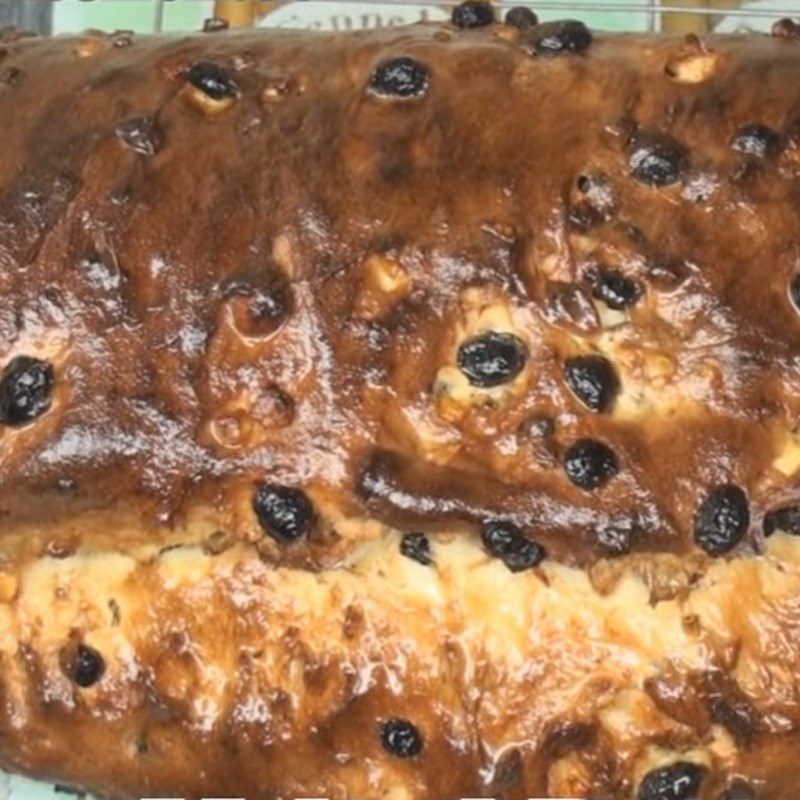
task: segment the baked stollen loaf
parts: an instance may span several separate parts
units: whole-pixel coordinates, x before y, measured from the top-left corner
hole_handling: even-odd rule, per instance
[[[769,35],[687,38],[593,34],[577,21],[538,24],[530,10],[493,22],[491,7],[465,3],[449,23],[345,34],[217,31],[178,39],[99,34],[41,40],[3,31],[0,61],[0,765],[112,798],[199,797],[455,800],[464,797],[580,797],[603,800],[795,800],[800,780],[800,39],[789,21]]]

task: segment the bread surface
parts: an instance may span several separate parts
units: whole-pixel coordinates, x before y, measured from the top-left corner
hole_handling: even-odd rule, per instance
[[[115,798],[201,797],[453,800],[464,797],[590,797],[594,800],[794,800],[800,780],[800,434],[800,214],[800,39],[763,36],[691,38],[593,34],[571,24],[458,29],[448,24],[345,34],[255,32],[164,38],[98,34],[38,41],[4,32],[0,44],[0,727],[1,765]]]

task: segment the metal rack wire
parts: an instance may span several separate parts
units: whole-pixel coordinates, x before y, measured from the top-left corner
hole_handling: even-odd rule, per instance
[[[492,5],[498,8],[511,8],[516,6],[527,5],[539,10],[628,11],[638,11],[662,13],[676,13],[698,15],[759,16],[773,18],[777,16],[795,17],[800,16],[800,6],[793,8],[759,8],[755,6],[742,7],[737,3],[731,2],[710,7],[697,7],[672,4],[661,4],[656,0],[626,2],[622,0],[610,3],[588,0],[492,0]],[[359,4],[370,5],[378,4],[385,5],[421,5],[420,0],[358,0]],[[461,0],[435,0],[432,4],[440,6],[457,6]],[[316,0],[317,2],[336,3],[341,0]],[[305,0],[295,0],[299,5]]]

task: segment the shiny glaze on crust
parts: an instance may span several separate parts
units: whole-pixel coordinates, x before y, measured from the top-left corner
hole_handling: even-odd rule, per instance
[[[351,35],[221,33],[178,38],[4,39],[0,60],[0,369],[19,356],[41,359],[54,367],[52,394],[42,414],[23,427],[0,426],[0,544],[11,583],[5,620],[5,761],[22,770],[64,776],[116,797],[149,790],[282,797],[300,789],[334,796],[449,799],[489,788],[511,799],[566,786],[601,798],[631,798],[647,764],[697,750],[709,770],[703,797],[713,798],[736,773],[782,800],[793,787],[798,654],[792,539],[765,556],[764,513],[797,501],[800,321],[789,290],[800,254],[800,43],[784,38],[595,36],[586,50],[558,55],[532,55],[545,27],[431,25]],[[285,640],[263,640],[279,618],[290,636],[308,643],[349,612],[348,630],[364,622],[364,608],[380,616],[396,548],[384,543],[404,530],[426,531],[468,554],[456,556],[442,591],[457,606],[470,585],[464,559],[481,559],[479,528],[487,519],[507,520],[544,547],[548,559],[534,571],[513,576],[524,602],[562,572],[572,577],[552,591],[566,609],[574,581],[587,581],[603,620],[603,598],[635,582],[626,602],[654,608],[631,650],[647,653],[646,639],[664,620],[685,627],[702,655],[676,658],[688,709],[665,686],[670,658],[656,668],[605,675],[614,704],[656,696],[604,723],[593,710],[606,682],[580,700],[563,698],[575,675],[592,675],[594,622],[565,638],[578,650],[571,662],[555,643],[487,646],[488,633],[465,645],[467,668],[421,607],[404,628],[367,621],[371,645],[355,640],[329,660],[337,681],[346,662],[384,675],[364,702],[353,692],[292,685],[275,695],[288,718],[278,737],[249,752],[249,727],[239,719],[252,704],[279,690],[275,674],[256,671],[226,721],[207,709],[218,750],[202,758],[204,731],[181,702],[209,701],[182,669],[196,657],[229,675],[261,639],[266,653],[293,653]],[[110,681],[128,690],[87,709],[64,700],[57,655],[75,637],[105,627],[81,596],[95,559],[128,558],[156,570],[172,544],[206,544],[181,588],[135,579],[134,595],[152,602],[152,616],[109,648],[96,648],[109,662],[94,692]],[[337,727],[357,760],[378,742],[383,718],[414,714],[426,743],[420,758],[315,783],[336,758]],[[471,385],[458,369],[458,348],[472,336],[513,333],[525,345],[526,363],[505,385]],[[260,483],[300,489],[313,501],[314,529],[290,547],[265,537],[251,505]],[[742,488],[748,501],[747,529],[717,559],[698,548],[694,518],[707,495],[723,484]],[[156,719],[175,742],[155,762],[118,750],[82,768],[64,752],[83,725],[96,743]],[[602,414],[583,407],[563,380],[564,361],[579,355],[603,355],[613,365],[621,388]],[[596,488],[582,490],[565,476],[562,459],[576,441],[610,446],[617,474]],[[344,609],[328,574],[346,570],[376,548],[386,574],[362,588],[361,602]],[[409,57],[426,69],[411,75],[412,90],[394,97],[369,91],[374,70],[388,59]],[[57,558],[78,559],[41,606],[13,582]],[[727,590],[764,592],[761,571],[786,576],[747,630],[730,613],[740,599]],[[682,608],[720,584],[715,634]],[[258,631],[239,632],[237,615],[216,610],[258,594]],[[760,157],[732,145],[758,125],[779,135]],[[483,589],[484,614],[513,578],[499,561]],[[333,620],[311,625],[298,609],[316,586]],[[237,552],[243,572],[227,584],[214,565],[217,548]],[[21,625],[30,608],[62,607],[63,619]],[[745,668],[770,674],[764,683],[735,671],[740,650],[755,654]],[[612,273],[627,297],[606,305],[602,285]],[[629,712],[628,751],[608,731]],[[598,634],[613,665],[617,630]],[[395,643],[404,643],[401,669],[385,666]],[[471,630],[469,615],[450,620],[452,636]],[[233,751],[246,765],[227,780]],[[557,682],[541,685],[531,675],[541,669]]]
[[[705,493],[719,483],[736,483],[749,495],[754,525],[739,550],[757,552],[762,513],[792,497],[792,477],[773,468],[796,426],[799,317],[786,292],[798,258],[796,154],[791,133],[800,105],[797,43],[762,36],[711,40],[715,71],[698,85],[677,84],[664,70],[687,45],[683,41],[600,35],[584,55],[533,59],[524,50],[525,33],[499,25],[466,33],[434,26],[348,37],[248,34],[182,39],[139,39],[122,49],[98,39],[12,42],[3,63],[19,76],[0,96],[3,159],[0,165],[0,362],[21,354],[47,357],[57,371],[52,408],[32,426],[0,430],[2,501],[10,519],[48,509],[44,493],[68,479],[83,503],[146,503],[165,520],[197,501],[230,508],[236,487],[265,478],[329,497],[344,509],[364,510],[356,479],[382,453],[406,466],[386,479],[397,491],[367,499],[369,512],[405,524],[505,516],[539,535],[557,560],[587,565],[600,556],[592,533],[599,525],[635,523],[644,530],[633,549],[683,551],[692,548],[691,520]],[[495,305],[529,348],[526,370],[502,393],[477,391],[469,403],[449,402],[435,380],[475,325],[481,307]],[[608,414],[591,415],[575,401],[561,375],[566,357],[598,350],[615,363],[625,395]],[[654,189],[631,178],[626,142],[637,128],[681,141],[691,164],[681,184]],[[571,487],[559,463],[567,446],[585,436],[610,444],[620,463],[620,475],[596,493]],[[427,95],[404,101],[371,96],[366,90],[374,66],[397,54],[411,55],[432,73]],[[602,328],[590,290],[601,267],[634,279],[644,295]],[[184,74],[195,62],[213,62],[233,75],[240,92],[225,108],[207,108]],[[781,158],[749,159],[730,147],[735,131],[752,122],[787,133]],[[544,416],[554,423],[548,443],[530,436],[528,423]],[[571,210],[594,208],[589,229],[569,222]],[[387,265],[399,275],[387,292],[379,284]],[[554,454],[546,466],[536,452],[545,445]],[[424,495],[416,482],[443,489]],[[131,147],[131,119],[141,135]]]

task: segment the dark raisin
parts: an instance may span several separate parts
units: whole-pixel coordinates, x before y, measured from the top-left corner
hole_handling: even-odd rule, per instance
[[[694,521],[694,536],[698,545],[710,555],[717,556],[728,552],[739,543],[749,528],[750,517],[747,496],[740,487],[730,484],[715,487],[701,503],[696,513]]]
[[[600,269],[594,279],[593,294],[594,298],[603,302],[610,308],[614,310],[623,310],[634,305],[641,296],[641,290],[635,281],[627,277],[617,270]]]
[[[618,464],[616,456],[612,450],[605,444],[596,440],[588,439],[582,439],[577,441],[568,448],[564,458],[564,468],[567,476],[574,485],[585,490],[593,490],[605,484],[618,473]]]
[[[430,543],[427,537],[424,533],[414,532],[405,534],[402,538],[400,546],[400,551],[402,555],[425,566],[429,566],[434,562],[431,553]]]
[[[409,99],[424,95],[428,91],[430,77],[427,67],[412,58],[401,56],[383,62],[376,67],[371,76],[368,86],[368,93],[381,97],[390,97],[402,99]]]
[[[236,81],[226,70],[211,62],[198,62],[187,71],[187,80],[195,87],[214,100],[221,100],[239,96],[239,87]]]
[[[790,280],[789,289],[790,298],[798,313],[800,313],[800,273],[799,273],[792,276]]]
[[[782,531],[794,535],[800,535],[800,506],[794,505],[790,505],[771,510],[765,515],[763,521],[763,531],[765,536],[770,536],[776,531]]]
[[[70,676],[77,685],[83,688],[88,688],[100,680],[105,670],[104,660],[97,650],[85,644],[78,644],[73,661],[70,667]]]
[[[670,765],[653,770],[646,774],[639,787],[638,796],[639,800],[697,800],[705,772],[704,767],[690,762],[679,761]]]
[[[467,377],[472,385],[484,388],[494,387],[512,381],[524,368],[527,358],[527,348],[522,340],[509,333],[492,331],[469,339],[460,345],[457,356],[458,367]]]
[[[639,132],[633,136],[628,148],[629,169],[634,179],[645,185],[656,187],[662,187],[679,182],[682,178],[689,166],[688,152],[684,146],[669,136],[655,132]]]
[[[257,486],[252,502],[252,506],[260,525],[265,532],[279,542],[285,543],[295,542],[311,530],[314,520],[314,509],[306,494],[301,490],[291,487],[263,483]]]
[[[566,20],[543,24],[537,27],[531,40],[532,54],[543,56],[556,56],[567,53],[579,53],[585,51],[590,45],[592,41],[592,36],[590,31],[582,22],[574,20]]]
[[[47,411],[51,405],[51,394],[54,377],[53,368],[49,363],[33,357],[25,356],[16,356],[5,368],[0,379],[0,423],[13,427],[21,427],[33,421]]]
[[[133,151],[146,156],[151,156],[157,153],[161,147],[162,139],[161,132],[155,120],[151,117],[142,117],[126,120],[118,125],[115,132],[120,141]]]
[[[481,538],[484,546],[488,553],[500,559],[511,572],[520,572],[537,566],[546,556],[546,551],[542,546],[524,536],[521,530],[511,522],[500,520],[491,520],[483,523],[481,529]]]
[[[204,20],[202,31],[206,33],[218,32],[229,28],[229,22],[222,18],[216,17],[212,17]]]
[[[133,44],[134,30],[117,30],[110,34],[112,46],[116,48],[125,48]]]
[[[800,26],[791,19],[789,18],[782,18],[775,22],[771,29],[771,34],[773,37],[794,39],[796,38],[800,38]]]
[[[462,29],[468,29],[482,27],[492,24],[494,21],[494,10],[490,3],[486,1],[476,0],[467,0],[454,8],[452,14],[452,21],[455,26]]]
[[[538,16],[528,7],[521,6],[510,9],[505,16],[505,24],[515,27],[522,30],[532,27],[538,24]]]
[[[387,752],[399,758],[411,758],[416,756],[421,752],[423,745],[422,737],[418,729],[409,721],[397,718],[392,718],[385,721],[381,726],[380,734],[382,745]]]
[[[760,158],[774,157],[780,154],[783,145],[781,135],[766,126],[754,124],[741,127],[736,133],[731,143],[731,147],[738,152]]]
[[[608,410],[612,404],[619,388],[619,383],[615,369],[607,358],[597,355],[571,357],[564,363],[564,378],[567,385],[579,400],[589,409],[596,412],[602,412]]]

